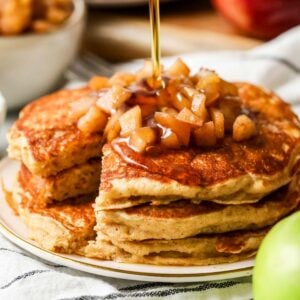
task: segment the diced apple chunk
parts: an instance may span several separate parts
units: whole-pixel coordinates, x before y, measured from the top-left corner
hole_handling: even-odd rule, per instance
[[[178,115],[178,111],[176,109],[169,107],[163,107],[161,110],[161,111],[176,117]]]
[[[191,108],[192,112],[196,114],[201,120],[206,121],[208,117],[208,113],[205,105],[206,99],[205,95],[200,93],[196,94],[195,94],[193,98]]]
[[[91,133],[103,131],[107,123],[108,116],[101,109],[95,105],[92,105],[94,106],[90,107],[87,113],[79,119],[77,126],[80,131],[87,133]]]
[[[116,111],[116,113],[111,116],[108,121],[104,131],[104,135],[106,138],[108,142],[110,142],[118,136],[121,130],[120,124],[119,121],[120,116],[125,112],[125,108],[123,106]]]
[[[136,104],[140,105],[144,104],[151,105],[157,105],[158,100],[157,97],[151,96],[146,96],[141,94],[139,95],[134,95],[131,100],[130,100],[132,104]]]
[[[203,69],[202,68],[199,72],[199,80],[196,86],[196,88],[204,93],[206,97],[206,106],[210,106],[211,105],[219,98],[220,94],[220,86],[221,80],[218,75],[214,72],[209,70]]]
[[[109,83],[113,86],[114,85],[118,85],[123,87],[127,87],[128,86],[133,82],[134,82],[136,78],[134,74],[122,72],[117,72],[109,79]]]
[[[110,87],[109,79],[107,77],[99,76],[95,76],[91,78],[88,84],[91,89],[96,90],[101,90],[101,89]]]
[[[256,134],[256,127],[254,122],[246,115],[241,115],[237,117],[233,125],[233,139],[238,142],[246,140],[250,138]]]
[[[167,113],[161,112],[156,112],[154,116],[154,118],[155,122],[163,126],[163,127],[171,129],[173,133],[175,133],[178,138],[180,144],[186,146],[189,144],[191,127],[189,124],[182,122],[178,120],[173,116]]]
[[[156,105],[148,104],[141,104],[138,106],[140,106],[143,119],[144,118],[146,118],[154,114],[154,113],[157,109],[157,106]]]
[[[78,119],[87,113],[90,108],[91,107],[95,104],[96,100],[95,98],[91,97],[84,97],[75,102],[73,102],[70,106],[70,114],[74,119]]]
[[[187,108],[183,108],[178,114],[176,117],[177,120],[187,123],[194,127],[198,127],[202,125],[204,122],[204,120],[199,117],[190,110]]]
[[[114,126],[107,132],[106,137],[108,142],[110,142],[117,138],[119,135],[121,128],[119,122],[116,122]]]
[[[172,98],[172,105],[179,111],[186,107],[186,108],[190,108],[191,106],[191,100],[186,97],[186,96],[179,92],[178,92],[174,95],[176,96]]]
[[[141,153],[145,152],[146,148],[154,144],[156,140],[156,133],[154,129],[152,128],[147,127],[143,127],[135,130],[131,132],[129,140],[129,144],[131,148],[136,151],[140,153]]]
[[[189,75],[190,71],[190,70],[186,64],[179,58],[166,70],[166,74],[172,77],[178,77],[182,76],[186,77]]]
[[[221,94],[223,97],[230,96],[238,96],[238,90],[237,86],[231,83],[224,80],[221,80],[220,89]]]
[[[123,137],[126,137],[130,135],[132,131],[133,131],[141,127],[142,127],[142,115],[140,107],[138,105],[134,107],[125,112],[119,119],[120,124],[121,128],[121,133],[119,134]]]
[[[205,147],[214,146],[216,143],[217,139],[216,138],[214,122],[210,121],[205,123],[200,128],[196,129],[193,133],[195,142],[197,146],[207,146]]]
[[[220,139],[224,137],[224,116],[220,110],[215,108],[210,108],[210,115],[212,120],[214,124],[216,136],[219,140]]]
[[[97,105],[104,111],[109,114],[113,114],[115,111],[117,109],[126,101],[131,97],[132,93],[128,90],[119,85],[114,85],[113,87],[97,100]]]
[[[241,107],[239,101],[237,101],[233,99],[228,98],[224,98],[220,101],[219,106],[220,111],[224,114],[225,129],[227,132],[231,132],[232,130],[233,124],[235,120],[240,113],[241,111]]]
[[[153,73],[153,69],[152,62],[148,60],[146,62],[145,60],[143,67],[139,70],[137,71],[136,76],[137,79],[140,80],[142,79],[151,77]]]
[[[198,94],[198,91],[194,88],[188,86],[184,86],[182,89],[182,93],[186,96],[191,99],[197,94]]]
[[[180,148],[181,143],[180,142],[177,136],[172,130],[168,128],[169,129],[165,128],[164,131],[163,135],[161,137],[161,142],[160,142],[163,147],[171,149],[176,149]]]

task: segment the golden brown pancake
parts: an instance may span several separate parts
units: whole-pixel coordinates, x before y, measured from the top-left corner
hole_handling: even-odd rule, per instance
[[[153,240],[124,242],[118,241],[112,241],[103,235],[98,237],[96,242],[90,242],[84,252],[86,256],[102,259],[113,260],[120,262],[133,263],[141,263],[159,265],[208,265],[213,264],[228,263],[237,261],[251,257],[255,254],[261,242],[269,228],[265,228],[254,231],[239,231],[222,234],[200,235],[196,237],[176,240]]]
[[[96,97],[89,88],[84,88],[75,90],[63,90],[41,98],[26,106],[21,112],[18,120],[15,122],[8,135],[9,145],[8,152],[10,157],[16,159],[21,160],[32,173],[37,175],[46,176],[55,174],[62,170],[87,161],[88,159],[101,156],[101,134],[97,133],[89,134],[81,132],[77,127],[78,115],[72,113],[72,105],[84,101],[89,101],[91,97]]]
[[[100,193],[96,206],[96,210],[122,208],[140,204],[145,202],[164,203],[180,199],[192,199],[196,201],[206,200],[226,204],[236,204],[256,202],[269,193],[290,182],[293,175],[298,167],[296,167],[300,152],[300,127],[298,118],[292,111],[289,105],[285,103],[274,94],[249,84],[238,84],[242,110],[253,118],[257,127],[257,134],[252,139],[242,142],[236,142],[228,135],[218,146],[209,149],[199,148],[185,148],[177,150],[166,150],[156,149],[156,151],[140,154],[132,150],[124,143],[107,144],[103,150],[103,158]]]
[[[100,159],[96,158],[97,159],[91,159],[87,162],[59,172],[55,175],[44,177],[32,174],[22,163],[19,173],[19,179],[22,184],[31,194],[35,199],[36,203],[38,200],[40,206],[44,206],[55,201],[63,201],[70,198],[88,194],[96,194],[99,185],[101,165]]]
[[[202,202],[198,204],[186,201],[176,201],[166,205],[155,205],[145,204],[124,209],[116,210],[104,210],[96,212],[97,220],[97,225],[95,229],[106,235],[110,240],[127,241],[136,241],[152,239],[164,239],[168,240],[192,237],[200,234],[221,233],[239,230],[250,230],[263,228],[273,224],[288,214],[295,210],[300,203],[299,180],[295,180],[289,186],[285,186],[265,197],[257,203],[252,204],[230,205],[223,205],[210,202]]]
[[[93,207],[94,197],[88,196],[72,198],[66,201],[48,205],[47,207],[40,207],[35,198],[23,187],[21,182],[17,178],[13,191],[13,200],[18,213],[23,221],[27,226],[29,230],[29,238],[37,242],[42,248],[53,251],[67,253],[81,253],[83,247],[85,247],[88,241],[94,238],[95,234],[93,228],[95,224],[95,219]]]

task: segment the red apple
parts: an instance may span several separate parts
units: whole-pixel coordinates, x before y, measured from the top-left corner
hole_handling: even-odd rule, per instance
[[[212,0],[215,6],[225,18],[232,22],[236,27],[248,34],[260,38],[272,38],[292,27],[300,24],[300,0]]]

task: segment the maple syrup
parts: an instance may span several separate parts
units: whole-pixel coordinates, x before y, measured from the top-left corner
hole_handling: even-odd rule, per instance
[[[160,17],[159,0],[149,0],[150,25],[151,29],[151,41],[152,39],[151,47],[151,51],[153,70],[153,75],[150,84],[153,88],[156,88],[163,87],[164,83],[161,77],[161,73],[160,58],[161,54],[160,45]]]

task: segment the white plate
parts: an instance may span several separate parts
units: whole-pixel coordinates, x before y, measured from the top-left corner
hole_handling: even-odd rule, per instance
[[[156,266],[136,264],[129,264],[85,258],[75,255],[67,255],[59,254],[42,249],[36,244],[28,239],[28,233],[26,228],[17,216],[15,216],[5,200],[2,188],[0,191],[0,232],[15,244],[37,256],[50,262],[63,265],[78,270],[98,275],[133,280],[168,282],[189,282],[215,280],[234,278],[247,276],[251,275],[254,263],[253,259],[243,261],[235,263],[206,266],[180,267],[160,266]],[[0,178],[2,178],[7,189],[11,189],[13,181],[17,172],[19,163],[6,158],[0,162]]]
[[[101,6],[111,7],[116,6],[120,7],[123,6],[130,6],[147,4],[150,1],[148,0],[86,0],[88,4],[96,5]],[[169,1],[171,0],[162,0],[159,2],[164,2]]]

